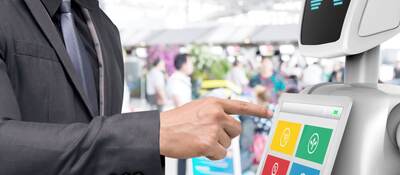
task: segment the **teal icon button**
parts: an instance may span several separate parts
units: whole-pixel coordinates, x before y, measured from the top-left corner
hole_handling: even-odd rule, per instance
[[[331,129],[318,127],[314,126],[306,125],[304,128],[296,154],[296,157],[311,161],[316,163],[323,164],[330,141],[332,134],[333,130]]]

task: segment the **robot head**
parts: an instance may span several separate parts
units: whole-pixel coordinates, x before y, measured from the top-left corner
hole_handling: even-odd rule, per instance
[[[301,25],[301,32],[299,42],[301,52],[306,56],[326,58],[358,54],[374,48],[395,35],[400,31],[400,0],[306,0],[304,7]]]

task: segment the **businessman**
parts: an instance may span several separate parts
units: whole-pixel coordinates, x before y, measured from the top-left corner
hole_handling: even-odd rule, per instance
[[[209,98],[193,102],[179,108],[161,114],[155,111],[138,113],[120,114],[123,88],[123,64],[118,30],[100,9],[97,0],[35,0],[0,0],[0,175],[20,175],[24,174],[37,175],[114,175],[143,174],[154,175],[163,174],[162,161],[164,156],[179,158],[186,158],[198,156],[206,156],[211,159],[220,159],[224,157],[232,139],[240,134],[240,124],[228,114],[246,114],[264,117],[268,114],[263,108],[243,102],[222,100]]]

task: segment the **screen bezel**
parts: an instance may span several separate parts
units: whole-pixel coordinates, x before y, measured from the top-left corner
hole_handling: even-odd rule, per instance
[[[274,114],[273,120],[273,126],[271,130],[270,137],[267,142],[264,149],[263,156],[262,160],[258,166],[257,175],[262,175],[267,156],[270,152],[270,146],[272,142],[272,138],[275,133],[276,127],[280,117],[281,107],[284,103],[293,103],[306,104],[328,106],[337,107],[341,107],[343,108],[341,117],[338,121],[337,126],[334,130],[336,136],[332,136],[331,140],[337,147],[330,146],[327,152],[326,156],[334,156],[331,159],[327,158],[323,164],[323,168],[319,169],[321,174],[330,174],[333,168],[337,153],[339,149],[340,145],[345,129],[351,110],[352,104],[352,99],[348,97],[338,96],[315,95],[301,94],[282,94],[279,103],[278,107]],[[292,160],[289,167],[293,164]],[[290,172],[290,167],[288,172]]]

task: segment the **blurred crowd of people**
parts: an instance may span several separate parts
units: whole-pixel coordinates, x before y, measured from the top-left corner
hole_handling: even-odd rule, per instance
[[[233,63],[231,71],[227,74],[227,79],[244,90],[242,95],[249,96],[256,103],[264,106],[269,109],[271,115],[272,115],[279,98],[282,93],[298,93],[305,87],[325,82],[342,82],[344,73],[343,64],[339,62],[335,63],[330,72],[317,60],[304,67],[297,65],[290,67],[286,62],[282,61],[280,55],[273,57],[260,57],[259,65],[255,72],[247,71],[243,63],[236,59]],[[271,120],[267,119],[252,118],[246,117],[240,117],[242,124],[243,131],[240,139],[241,155],[242,169],[245,174],[254,174],[258,164],[261,160],[267,137],[272,125]]]
[[[171,101],[174,107],[178,107],[184,105],[192,100],[192,85],[190,76],[193,72],[193,64],[191,59],[188,54],[178,54],[174,60],[175,71],[172,75],[168,77],[165,72],[166,67],[165,62],[161,59],[156,59],[152,64],[152,66],[146,77],[146,98],[148,102],[153,108],[158,110],[163,111],[169,100]]]
[[[234,84],[242,90],[242,94],[237,95],[246,97],[252,101],[269,109],[271,117],[278,102],[279,96],[283,93],[298,93],[304,88],[308,86],[329,81],[332,82],[339,82],[343,81],[344,68],[342,63],[335,63],[330,72],[326,72],[327,69],[317,60],[305,66],[295,65],[289,66],[289,64],[281,59],[280,55],[274,56],[258,56],[256,67],[249,66],[247,62],[236,56],[232,64],[230,70],[226,75],[226,80]],[[187,54],[178,54],[174,60],[175,72],[168,76],[164,60],[158,59],[152,62],[146,77],[146,98],[151,107],[161,111],[184,105],[192,100],[195,88],[192,85],[194,81],[191,75],[194,71],[193,58]],[[258,164],[261,160],[262,152],[264,148],[266,139],[272,124],[269,119],[262,119],[249,117],[240,117],[242,124],[243,132],[240,140],[242,167],[244,173],[254,173]],[[184,160],[181,160],[179,165],[183,167],[178,168],[178,172],[184,173]]]
[[[327,73],[326,68],[317,61],[311,64],[302,67],[297,65],[290,66],[278,58],[261,56],[256,67],[248,65],[245,61],[241,60],[236,56],[229,71],[226,76],[226,80],[232,83],[241,89],[244,95],[253,95],[255,102],[267,106],[271,104],[276,104],[280,94],[284,92],[291,93],[298,93],[305,87],[325,82],[343,82],[344,69],[342,63],[336,63],[331,71]],[[196,90],[192,83],[194,80],[190,77],[194,70],[193,59],[189,54],[178,54],[174,60],[175,71],[170,76],[166,72],[166,66],[163,59],[157,59],[150,63],[150,67],[146,75],[146,99],[153,109],[163,110],[169,103],[174,107],[180,106],[192,100],[193,90]]]

